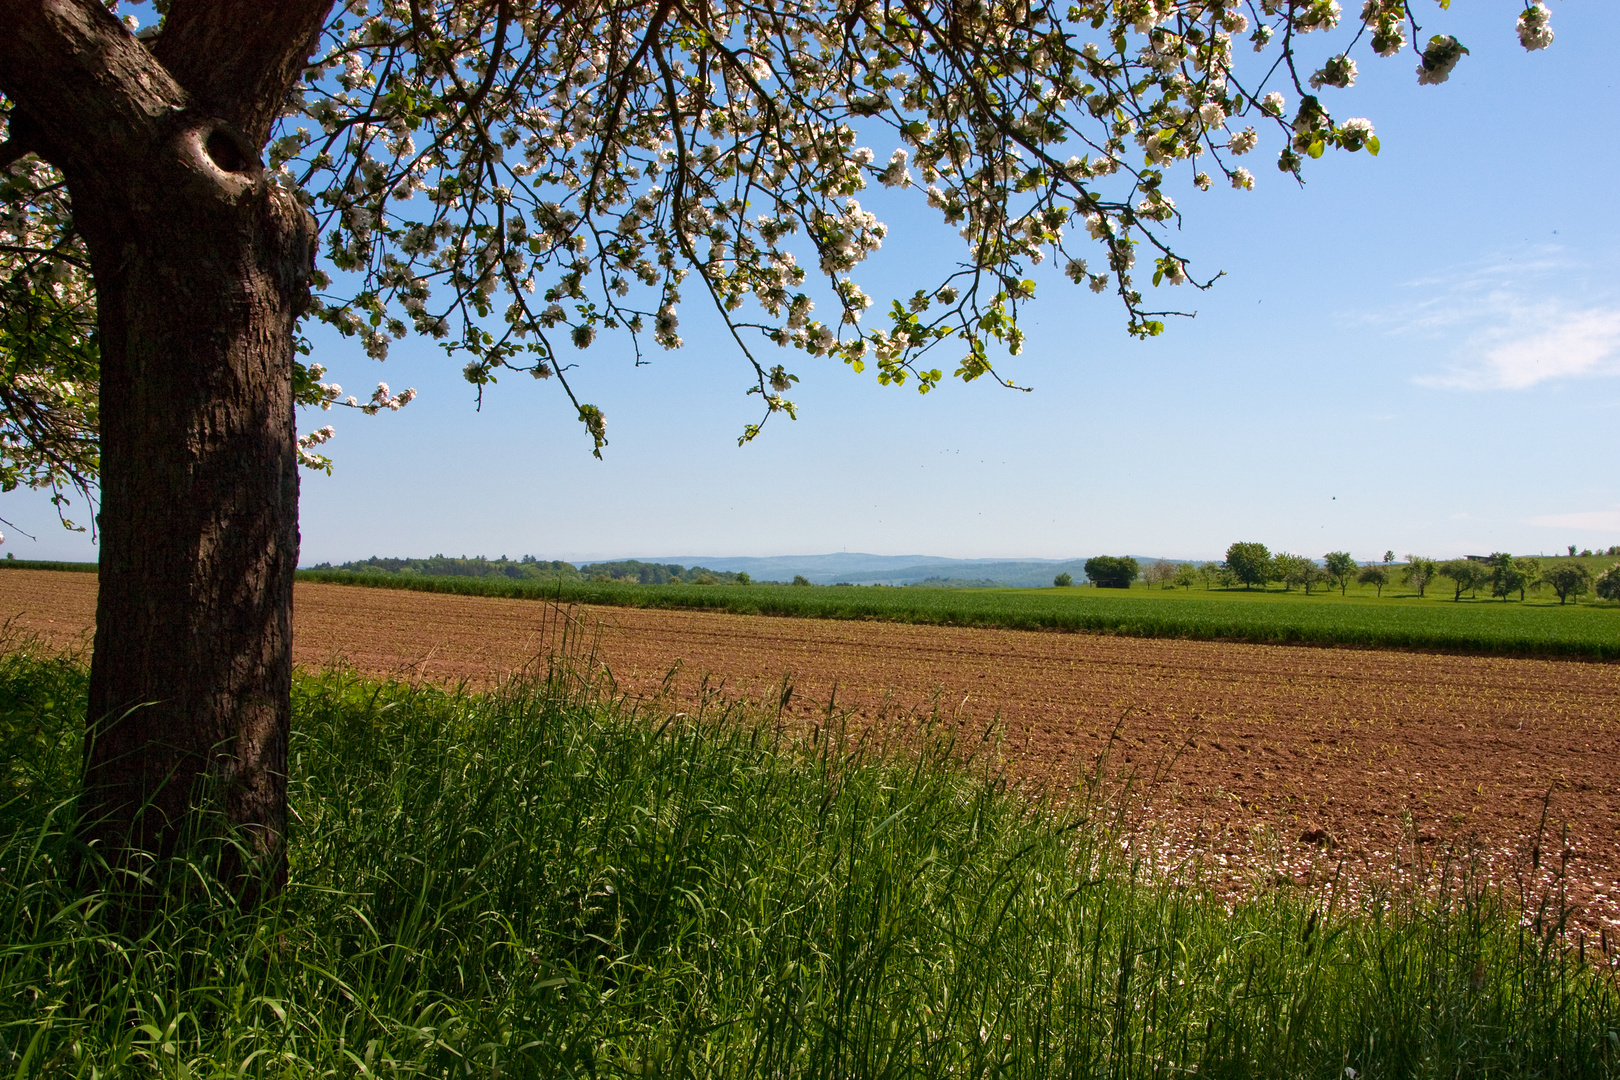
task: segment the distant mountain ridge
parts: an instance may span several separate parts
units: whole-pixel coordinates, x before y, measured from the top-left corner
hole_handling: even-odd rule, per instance
[[[921,555],[890,556],[851,552],[788,556],[672,556],[568,562],[539,560],[529,555],[517,560],[478,557],[375,558],[340,564],[319,563],[312,569],[372,573],[581,580],[597,575],[656,584],[674,581],[729,583],[745,572],[754,581],[789,582],[800,575],[813,584],[930,585],[941,587],[1050,587],[1058,574],[1068,573],[1077,584],[1085,582],[1084,559],[959,559]],[[1144,565],[1156,560],[1137,556]]]
[[[648,558],[644,561],[689,565],[696,564],[719,571],[748,573],[752,579],[789,581],[800,574],[814,584],[860,584],[907,585],[924,583],[966,587],[1050,587],[1056,574],[1068,572],[1077,583],[1084,583],[1084,558],[1060,559],[962,559],[917,555],[888,556],[851,552],[819,555],[762,557],[688,556]],[[1144,564],[1157,560],[1153,557],[1136,557]]]

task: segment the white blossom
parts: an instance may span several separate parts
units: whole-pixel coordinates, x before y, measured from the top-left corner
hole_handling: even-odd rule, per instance
[[[1356,62],[1348,56],[1342,54],[1330,58],[1323,67],[1313,74],[1309,80],[1312,87],[1318,90],[1324,86],[1331,86],[1339,88],[1348,88],[1354,85],[1358,74]]]
[[[1543,0],[1536,0],[1519,15],[1516,28],[1522,47],[1532,51],[1547,48],[1553,43],[1554,34],[1550,25],[1550,11]]]
[[[1434,85],[1446,82],[1462,56],[1469,51],[1454,37],[1447,35],[1435,35],[1430,41],[1422,56],[1422,60],[1417,69],[1419,85]]]
[[[1293,9],[1293,25],[1299,32],[1310,32],[1318,30],[1332,30],[1338,25],[1343,11],[1337,0],[1311,0]]]

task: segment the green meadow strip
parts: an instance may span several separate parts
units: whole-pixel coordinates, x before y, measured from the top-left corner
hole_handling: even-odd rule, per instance
[[[1455,865],[1449,885],[1347,901],[1272,889],[1229,907],[1187,871],[1176,884],[1152,876],[1124,850],[1108,806],[1062,810],[1009,791],[941,734],[899,755],[878,754],[842,736],[837,716],[812,734],[779,729],[772,715],[729,708],[694,716],[633,715],[604,697],[583,668],[483,697],[327,673],[297,678],[291,759],[291,880],[282,898],[248,914],[206,887],[208,870],[179,861],[163,880],[177,883],[138,934],[110,921],[105,896],[74,889],[71,817],[85,672],[59,659],[22,653],[0,657],[0,883],[0,1074],[9,1077],[202,1076],[845,1077],[1352,1078],[1604,1078],[1620,1074],[1620,997],[1602,956],[1566,947],[1559,913],[1526,923],[1502,894]]]
[[[650,608],[717,610],[747,614],[1037,630],[1082,631],[1130,636],[1439,650],[1479,654],[1576,658],[1606,660],[1620,658],[1620,605],[1568,606],[1487,602],[1459,604],[1391,599],[1342,601],[1332,596],[1214,594],[1209,598],[1157,597],[1145,590],[1004,590],[846,587],[643,585],[583,582],[534,583],[489,579],[300,571],[299,580],[461,595],[502,597]]]

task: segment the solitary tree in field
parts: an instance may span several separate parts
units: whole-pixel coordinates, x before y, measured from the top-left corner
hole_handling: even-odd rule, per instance
[[[1263,586],[1274,579],[1272,555],[1264,544],[1249,542],[1239,542],[1230,545],[1226,553],[1225,565],[1239,583],[1249,590],[1255,585]]]
[[[1358,568],[1355,560],[1349,552],[1329,552],[1324,559],[1323,568],[1332,582],[1340,587],[1342,596],[1346,594],[1348,584],[1356,574]]]
[[[1424,596],[1427,584],[1431,582],[1440,569],[1434,560],[1416,555],[1408,554],[1407,561],[1403,571],[1403,581],[1417,589],[1420,597]]]
[[[1192,563],[1181,563],[1176,566],[1173,581],[1177,585],[1190,590],[1198,576],[1199,568]]]
[[[1381,589],[1388,583],[1390,575],[1386,564],[1369,564],[1360,570],[1357,576],[1358,583],[1362,585],[1373,584],[1377,589],[1376,595],[1381,598]]]
[[[1087,577],[1097,588],[1129,588],[1140,572],[1138,561],[1131,557],[1096,556],[1088,559],[1083,568]]]
[[[656,1],[376,0],[169,0],[140,39],[109,0],[6,0],[0,59],[3,104],[0,337],[8,372],[4,458],[18,483],[99,482],[101,569],[82,804],[90,839],[150,852],[169,848],[201,779],[274,880],[282,864],[299,462],[319,466],[327,427],[297,440],[294,403],[396,409],[405,398],[384,387],[351,401],[299,359],[303,319],[326,321],[378,358],[409,332],[442,340],[480,394],[504,376],[553,379],[598,453],[607,440],[602,410],[575,397],[567,372],[608,335],[632,353],[679,346],[682,305],[694,296],[722,314],[766,416],[792,411],[793,372],[757,352],[779,344],[927,391],[947,377],[999,379],[992,352],[1019,352],[1031,264],[1050,257],[1074,283],[1116,297],[1131,334],[1157,335],[1174,308],[1148,286],[1208,285],[1170,243],[1183,210],[1163,190],[1168,170],[1186,169],[1198,187],[1256,184],[1243,159],[1265,142],[1287,178],[1329,149],[1378,151],[1372,125],[1322,95],[1355,82],[1353,48],[1393,56],[1412,42],[1419,82],[1443,82],[1466,50],[1445,34],[1423,38],[1405,0],[1373,0],[1345,27],[1335,0],[1156,0]],[[873,183],[912,193],[963,235],[962,260],[877,314],[854,274],[887,230],[857,199]],[[1518,21],[1526,48],[1550,43],[1546,8],[1537,2]]]
[[[1053,586],[1060,588],[1067,588],[1073,585],[1072,575],[1067,572],[1061,572],[1054,577]]]

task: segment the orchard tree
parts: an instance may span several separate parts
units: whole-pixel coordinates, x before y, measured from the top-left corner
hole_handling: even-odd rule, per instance
[[[1436,561],[1419,555],[1407,554],[1407,561],[1402,574],[1403,581],[1417,589],[1419,597],[1424,597],[1427,586],[1439,572],[1439,567]]]
[[[1348,585],[1357,572],[1357,564],[1349,552],[1329,552],[1325,557],[1323,566],[1330,580],[1341,588],[1341,596],[1346,594]]]
[[[1594,584],[1594,592],[1599,598],[1614,601],[1620,601],[1620,563],[1616,563],[1599,575]],[[1610,553],[1615,553],[1611,547]]]
[[[1305,565],[1308,560],[1288,552],[1278,552],[1270,558],[1270,576],[1274,579],[1282,582],[1286,592],[1296,584],[1303,584],[1306,580]]]
[[[1473,591],[1490,580],[1490,569],[1486,564],[1463,558],[1444,561],[1437,567],[1438,575],[1451,579],[1455,585],[1454,601],[1460,602],[1462,591]]]
[[[1568,598],[1576,598],[1588,591],[1592,584],[1592,576],[1585,564],[1574,561],[1562,561],[1555,564],[1544,573],[1543,581],[1554,589],[1562,607]]]
[[[1237,581],[1250,590],[1255,584],[1263,587],[1274,578],[1272,555],[1264,544],[1249,542],[1239,542],[1230,545],[1226,553],[1225,565]]]
[[[1522,602],[1528,589],[1539,586],[1542,581],[1542,564],[1540,558],[1526,556],[1514,558],[1513,562],[1517,577],[1519,597]]]
[[[602,409],[575,396],[567,372],[609,335],[631,355],[679,347],[682,305],[693,295],[721,313],[761,408],[760,420],[788,413],[795,374],[760,351],[778,345],[927,391],[948,377],[1002,381],[992,353],[1019,353],[1032,265],[1050,258],[1074,284],[1115,297],[1131,335],[1157,335],[1177,308],[1152,287],[1210,284],[1170,242],[1182,215],[1165,182],[1178,169],[1198,188],[1257,185],[1243,159],[1264,145],[1287,180],[1328,150],[1378,152],[1373,125],[1334,101],[1368,53],[1414,57],[1418,83],[1443,83],[1467,50],[1445,33],[1425,37],[1407,0],[1372,0],[1344,25],[1337,0],[787,0],[520,3],[513,0],[166,0],[156,27],[117,17],[117,0],[6,0],[0,47],[3,318],[6,477],[53,488],[98,485],[101,572],[85,751],[85,836],[122,851],[168,851],[202,787],[274,887],[283,868],[291,610],[300,463],[322,468],[326,426],[297,439],[295,404],[397,409],[409,394],[346,398],[302,354],[304,319],[325,321],[381,360],[392,341],[414,332],[443,342],[478,393],[514,374],[553,380],[598,454],[607,442]],[[914,195],[963,236],[961,261],[877,313],[854,275],[887,229],[857,198],[872,183]],[[1537,2],[1518,17],[1526,48],[1550,44],[1547,9]]]
[[[1144,568],[1142,576],[1145,582],[1150,586],[1157,585],[1163,588],[1172,588],[1176,570],[1175,564],[1167,560],[1160,559],[1155,561]]]
[[[1518,592],[1522,601],[1524,592],[1528,585],[1527,576],[1520,565],[1521,560],[1515,559],[1510,553],[1498,552],[1492,554],[1488,562],[1488,578],[1492,595],[1501,597],[1505,603],[1512,593]]]
[[[1372,584],[1376,586],[1377,594],[1381,599],[1381,590],[1389,581],[1390,576],[1388,566],[1381,563],[1373,563],[1361,568],[1357,576],[1358,583],[1362,585]]]
[[[1310,596],[1311,588],[1328,580],[1329,576],[1320,564],[1307,557],[1281,552],[1272,558],[1273,573],[1277,579],[1283,581],[1286,590],[1296,585],[1302,585],[1306,595]]]

